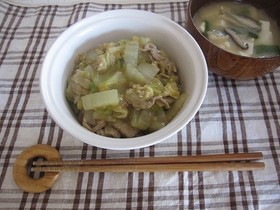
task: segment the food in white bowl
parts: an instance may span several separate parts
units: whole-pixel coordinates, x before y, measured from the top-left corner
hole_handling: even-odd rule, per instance
[[[110,42],[101,44],[98,48],[92,49],[85,53],[77,56],[73,72],[68,81],[66,89],[66,97],[72,109],[82,126],[95,133],[104,136],[119,138],[128,138],[145,135],[158,130],[167,125],[174,117],[178,113],[186,98],[186,94],[180,90],[180,83],[175,64],[169,59],[168,55],[157,47],[150,38],[134,36],[130,39],[123,39],[117,42]]]
[[[76,138],[88,144],[98,147],[109,149],[120,150],[135,149],[150,146],[165,140],[175,134],[187,124],[196,114],[202,103],[206,93],[208,77],[206,61],[197,43],[187,31],[177,24],[169,19],[153,13],[136,10],[116,10],[98,14],[84,19],[68,28],[65,32],[61,34],[49,50],[44,61],[41,74],[40,86],[43,99],[47,109],[50,115],[61,128],[69,133]],[[98,47],[103,43],[114,42],[124,39],[129,39],[135,35],[141,37],[149,37],[157,47],[167,53],[178,69],[178,75],[180,82],[181,91],[186,93],[187,98],[176,116],[168,123],[163,127],[146,135],[124,138],[114,138],[99,135],[89,130],[81,125],[70,107],[65,96],[65,91],[67,87],[67,82],[73,72],[76,57]]]

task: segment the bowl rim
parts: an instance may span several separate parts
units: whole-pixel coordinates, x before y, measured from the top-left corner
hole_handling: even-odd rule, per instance
[[[122,9],[118,10],[114,10],[102,12],[85,18],[72,25],[59,35],[58,37],[49,49],[43,62],[40,77],[40,92],[47,111],[58,126],[75,138],[87,144],[101,148],[115,150],[126,150],[137,149],[153,145],[163,141],[175,134],[185,126],[196,114],[201,106],[206,94],[208,83],[208,70],[206,60],[201,49],[193,37],[181,26],[175,22],[161,15],[151,12],[133,9]],[[185,36],[192,41],[193,46],[195,47],[196,53],[200,56],[201,60],[200,64],[202,68],[202,76],[201,80],[202,82],[199,97],[198,95],[195,108],[189,112],[187,120],[184,117],[179,120],[170,122],[166,127],[170,128],[167,133],[165,128],[144,136],[130,138],[125,138],[116,140],[115,138],[106,137],[98,135],[86,129],[80,125],[76,131],[84,132],[78,134],[70,130],[64,124],[64,118],[60,115],[54,114],[55,108],[51,101],[51,90],[47,88],[47,82],[48,70],[56,51],[65,41],[65,37],[73,35],[72,33],[91,22],[96,22],[102,20],[114,18],[115,19],[121,17],[131,17],[129,18],[143,17],[143,15],[158,19],[175,28],[180,36]],[[86,137],[89,133],[99,137],[98,138],[101,142],[110,140],[114,144],[107,144],[89,141]],[[154,141],[148,142],[145,140],[147,136]]]

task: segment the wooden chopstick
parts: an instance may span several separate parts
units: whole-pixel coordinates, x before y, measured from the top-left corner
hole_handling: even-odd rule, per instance
[[[66,171],[70,172],[148,172],[171,171],[226,171],[237,170],[241,171],[248,170],[257,170],[264,169],[265,165],[261,162],[247,162],[250,161],[254,161],[263,159],[263,154],[259,152],[254,153],[221,154],[209,155],[187,156],[165,157],[132,158],[111,159],[89,160],[52,161],[36,161],[32,164],[36,167],[31,167],[31,171],[56,172]]]
[[[165,157],[131,158],[109,159],[87,160],[79,160],[57,161],[34,161],[33,164],[35,166],[50,166],[69,165],[73,166],[74,165],[119,165],[152,164],[157,164],[180,163],[198,163],[215,162],[238,161],[250,161],[259,160],[263,159],[263,154],[260,152],[256,152],[254,153],[245,153],[223,154],[202,155],[192,156],[177,156]]]
[[[102,165],[94,166],[88,165],[80,166],[74,165],[76,166],[58,166],[38,167],[34,167],[31,169],[32,171],[49,172],[161,172],[166,171],[164,172],[185,171],[237,171],[262,170],[265,166],[263,162],[216,162],[214,163],[197,163],[175,164],[153,164],[131,165],[106,165],[100,166]]]

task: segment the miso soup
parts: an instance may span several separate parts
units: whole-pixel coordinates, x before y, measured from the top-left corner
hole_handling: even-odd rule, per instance
[[[194,23],[198,29],[210,42],[223,49],[239,55],[251,57],[267,57],[280,55],[280,29],[276,22],[262,10],[251,5],[237,2],[220,2],[218,3],[211,3],[199,9],[194,16]]]

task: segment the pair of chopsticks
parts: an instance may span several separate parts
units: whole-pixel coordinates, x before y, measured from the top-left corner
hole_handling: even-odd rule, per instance
[[[265,168],[265,163],[256,161],[263,159],[263,155],[260,151],[254,153],[219,154],[208,155],[188,156],[160,157],[154,157],[110,159],[86,160],[53,161],[34,161],[31,171],[40,172],[38,171],[45,172],[149,172],[194,171],[239,171],[260,170]]]

